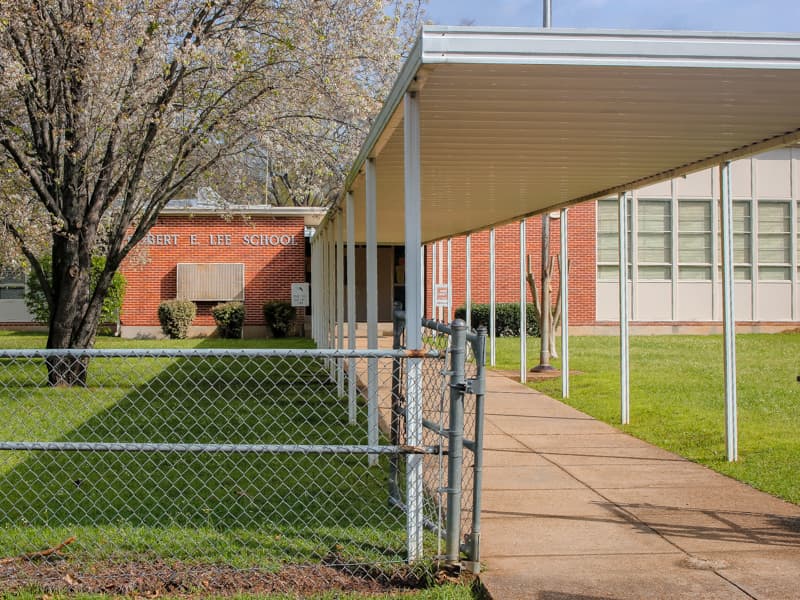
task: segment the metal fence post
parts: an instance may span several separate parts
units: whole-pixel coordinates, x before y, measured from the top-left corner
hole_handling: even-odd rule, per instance
[[[393,357],[392,364],[390,432],[391,444],[400,445],[400,424],[402,416],[402,366],[400,357]],[[399,475],[399,455],[390,455],[389,479],[388,483],[389,503],[391,505],[400,500]],[[405,327],[405,314],[400,303],[395,301],[393,315],[393,350],[402,349],[402,339]]]
[[[475,396],[475,413],[473,480],[473,505],[471,530],[468,540],[467,551],[471,565],[471,571],[475,574],[480,573],[480,518],[482,507],[482,477],[483,455],[483,441],[485,410],[486,345],[487,329],[483,324],[477,331],[477,338],[473,339],[472,346],[476,367],[475,381],[473,383],[473,392]]]
[[[450,394],[448,456],[448,492],[447,501],[445,561],[450,564],[459,563],[461,513],[464,412],[464,396],[466,389],[465,371],[466,339],[467,329],[465,321],[458,319],[451,324],[452,333],[450,353]]]

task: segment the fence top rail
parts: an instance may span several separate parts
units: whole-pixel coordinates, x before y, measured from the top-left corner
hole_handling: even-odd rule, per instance
[[[426,319],[422,319],[422,326],[425,328],[449,335],[452,335],[453,329],[452,324],[434,320]],[[466,338],[469,342],[477,341],[481,336],[480,334],[472,331],[467,331]]]
[[[424,350],[404,349],[398,350],[382,349],[339,350],[335,349],[0,349],[0,359],[73,357],[82,358],[134,358],[138,357],[159,358],[209,358],[213,357],[224,358],[441,358],[442,352],[435,350]]]

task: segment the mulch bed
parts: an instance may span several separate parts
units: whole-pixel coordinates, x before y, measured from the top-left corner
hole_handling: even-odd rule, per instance
[[[319,565],[307,566],[285,566],[276,572],[258,569],[243,570],[223,565],[167,563],[161,561],[116,563],[99,561],[86,565],[78,565],[66,560],[42,559],[38,560],[21,560],[0,565],[0,594],[33,589],[41,592],[44,596],[57,593],[95,593],[155,598],[165,595],[188,598],[215,595],[285,593],[301,597],[328,591],[379,593],[424,587],[426,582],[424,577],[398,565],[398,569],[388,573],[363,566],[348,567]]]

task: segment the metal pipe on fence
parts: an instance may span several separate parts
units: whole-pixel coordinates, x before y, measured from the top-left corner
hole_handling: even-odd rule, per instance
[[[486,344],[487,330],[485,326],[479,326],[476,337],[471,340],[472,349],[476,365],[475,381],[473,385],[473,392],[475,396],[475,412],[473,479],[473,501],[471,529],[467,551],[472,573],[477,574],[480,570],[480,539],[482,500],[483,446],[485,408]]]
[[[439,450],[438,446],[376,445],[274,444],[214,444],[184,443],[147,443],[103,442],[10,442],[0,442],[0,451],[47,451],[72,452],[168,453],[279,454],[378,454],[401,455],[437,454]]]
[[[393,358],[392,363],[390,432],[390,440],[392,444],[399,444],[400,436],[400,424],[403,406],[402,397],[402,366],[400,358]],[[400,350],[402,346],[402,338],[405,325],[405,314],[401,309],[401,303],[395,301],[393,315],[393,350]],[[390,503],[400,500],[399,473],[399,462],[396,457],[390,457],[388,489]]]
[[[464,421],[464,396],[466,388],[465,367],[467,329],[465,321],[458,319],[452,323],[452,333],[450,351],[450,402],[449,413],[447,502],[445,561],[453,565],[459,562],[460,554],[460,536],[461,512]]]

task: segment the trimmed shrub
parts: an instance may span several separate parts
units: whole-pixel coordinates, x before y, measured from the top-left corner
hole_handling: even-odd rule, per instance
[[[274,337],[279,338],[286,337],[294,324],[296,316],[296,309],[289,302],[276,300],[265,303],[263,307],[263,311],[265,322],[271,329]]]
[[[245,314],[245,308],[242,302],[235,301],[219,304],[215,306],[211,309],[211,313],[216,323],[220,337],[238,339],[242,337],[242,331]]]
[[[187,300],[175,300],[163,301],[159,306],[158,311],[158,317],[163,332],[172,339],[185,339],[188,335],[189,328],[196,314],[196,306],[194,302]]]
[[[496,303],[495,307],[496,333],[498,337],[520,336],[520,312],[519,303]],[[490,304],[472,304],[471,323],[474,329],[483,324],[489,331],[490,321]],[[534,316],[534,306],[531,302],[526,304],[526,330],[528,335],[539,337],[538,325]],[[466,319],[466,308],[462,306],[456,309],[455,318]]]
[[[119,272],[115,272],[103,302],[100,319],[100,325],[117,322],[119,317],[124,298],[127,282],[124,276]],[[27,308],[37,323],[49,324],[50,311],[48,303],[36,273],[31,269],[27,282],[27,288],[24,299]],[[105,257],[97,256],[92,258],[90,276],[91,288],[93,292],[101,273],[105,267],[106,261]],[[52,259],[48,256],[40,259],[40,265],[48,278],[52,283]]]

